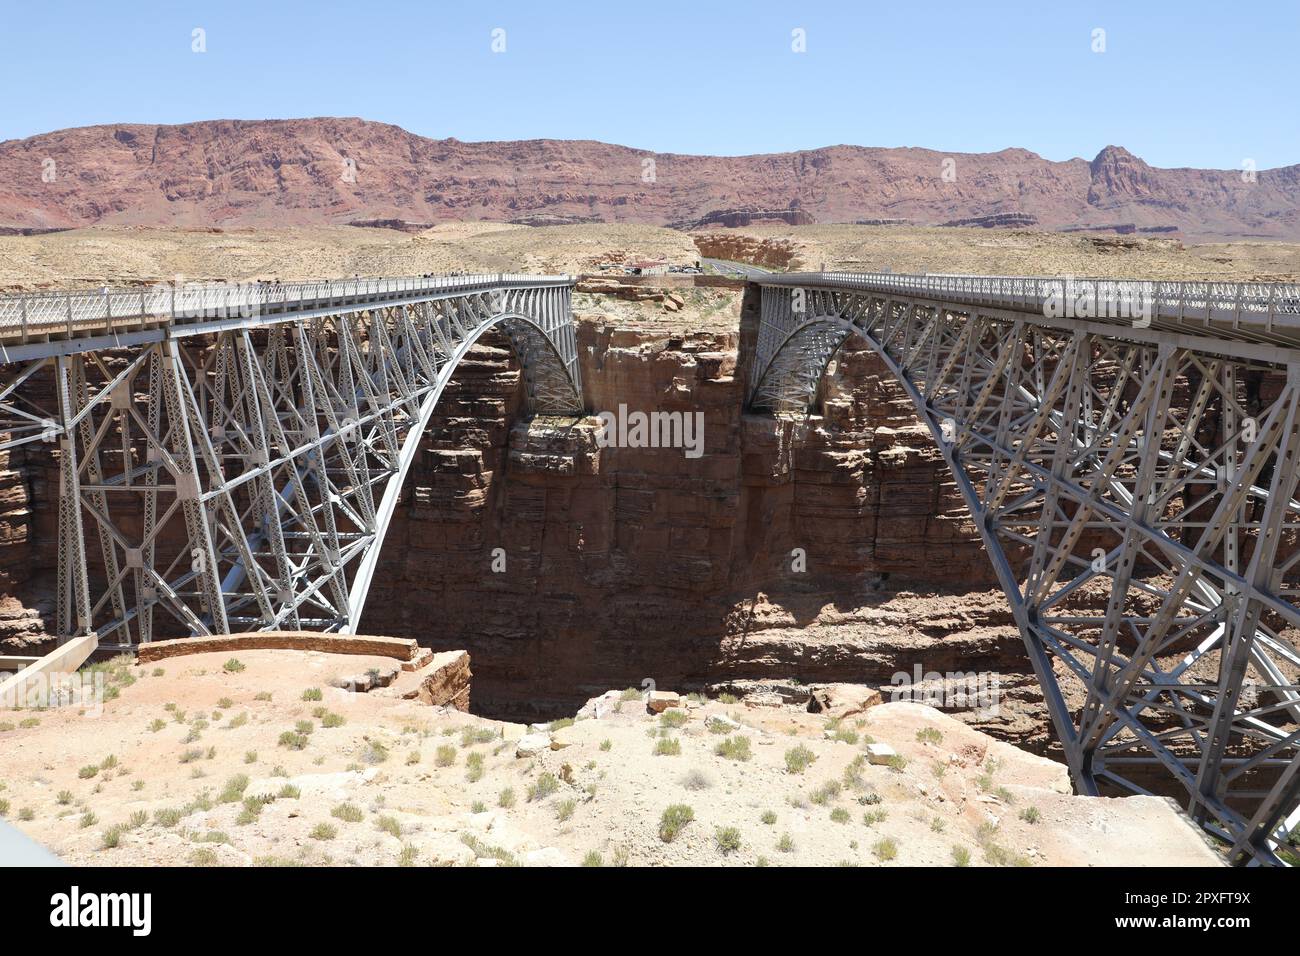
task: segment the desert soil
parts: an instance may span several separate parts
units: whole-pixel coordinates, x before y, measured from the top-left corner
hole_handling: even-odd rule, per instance
[[[112,689],[99,712],[66,708],[2,714],[0,746],[5,756],[0,803],[8,820],[70,863],[89,865],[574,865],[956,865],[1214,865],[1219,859],[1185,817],[1158,798],[1103,799],[1072,796],[1063,766],[993,740],[928,706],[890,702],[856,712],[851,689],[837,719],[792,708],[685,699],[666,716],[651,714],[641,693],[613,691],[552,730],[498,722],[377,694],[347,694],[329,683],[373,663],[355,656],[253,650],[238,655],[203,653],[141,666],[125,658],[101,666]],[[691,819],[669,841],[661,832],[661,817],[673,805],[689,806]],[[890,766],[867,761],[867,744],[890,744],[901,757]],[[718,755],[720,743],[748,740],[747,760]],[[790,753],[806,747],[807,766],[792,768]]]
[[[649,259],[684,265],[701,258],[691,234],[642,225],[588,225],[535,227],[480,222],[444,224],[416,235],[385,229],[346,227],[309,227],[275,230],[193,231],[155,228],[97,227],[37,236],[0,236],[0,290],[126,285],[184,278],[188,281],[327,278],[360,275],[404,275],[446,271],[592,274],[602,262]],[[714,231],[710,233],[784,244],[794,251],[793,268],[929,272],[1091,276],[1211,280],[1300,280],[1300,244],[1259,241],[1190,245],[1159,238],[1082,236],[1039,231],[907,227],[777,226]],[[692,309],[684,309],[671,321],[689,328]]]

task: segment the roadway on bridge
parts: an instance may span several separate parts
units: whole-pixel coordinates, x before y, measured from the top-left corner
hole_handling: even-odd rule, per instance
[[[711,267],[723,275],[732,275],[745,278],[755,278],[768,275],[770,270],[749,264],[709,258],[704,258],[700,261],[703,265]]]

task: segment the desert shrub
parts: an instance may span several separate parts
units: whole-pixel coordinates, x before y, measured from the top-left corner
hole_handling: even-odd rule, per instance
[[[360,808],[353,804],[345,802],[334,807],[331,811],[332,816],[345,822],[352,823],[360,822],[364,817],[364,813]]]
[[[697,791],[707,789],[712,786],[712,782],[704,772],[698,769],[691,769],[682,779],[682,784],[687,790]]]
[[[777,820],[777,814],[771,810],[765,810],[761,816],[761,822],[767,825],[774,825]]]
[[[818,805],[824,805],[838,798],[842,790],[842,784],[837,780],[832,779],[824,783],[815,789],[810,796],[811,801]]]
[[[532,802],[545,799],[557,792],[559,788],[559,781],[552,773],[542,773],[536,781],[528,787],[527,798],[528,802]]]
[[[481,727],[467,726],[461,730],[461,745],[463,749],[476,745],[490,743],[498,738],[497,732],[489,727]]]
[[[308,743],[308,739],[306,735],[295,731],[284,731],[280,736],[278,740],[278,745],[292,750],[301,750],[305,749]]]
[[[184,815],[182,810],[177,808],[161,808],[154,812],[154,823],[165,828],[169,828],[177,825]]]
[[[897,856],[898,847],[897,842],[894,838],[886,837],[876,842],[872,849],[873,854],[879,859],[883,861],[889,861],[895,859]]]
[[[236,658],[231,657],[223,665],[223,670],[228,673],[237,673],[245,670],[245,665]]]
[[[559,822],[564,822],[569,820],[576,809],[577,801],[572,798],[567,798],[556,803],[555,807],[556,817]]]
[[[377,764],[385,762],[389,756],[389,750],[382,742],[375,740],[367,740],[366,745],[362,752],[362,757],[365,762],[369,764]]]
[[[435,765],[439,767],[447,767],[452,766],[455,762],[457,754],[457,750],[453,745],[440,745],[435,752]]]
[[[219,803],[233,803],[241,801],[249,784],[249,777],[245,774],[238,774],[228,779],[217,798]]]
[[[473,752],[467,755],[466,762],[467,772],[466,777],[469,782],[476,782],[481,779],[484,773],[484,755],[479,752]]]
[[[662,727],[673,729],[678,729],[686,725],[689,721],[689,716],[686,711],[674,708],[663,711],[660,715],[660,723]]]
[[[500,791],[497,802],[499,807],[508,809],[516,805],[516,795],[514,789],[510,787],[506,787]]]
[[[742,843],[740,831],[734,826],[716,828],[714,836],[715,844],[720,853],[727,855],[740,849]]]
[[[786,769],[788,773],[802,773],[816,758],[815,754],[805,745],[800,744],[786,751],[785,756]]]
[[[726,759],[741,761],[748,761],[752,756],[750,738],[743,736],[737,735],[725,738],[716,745],[714,753]]]
[[[672,842],[686,825],[694,820],[694,812],[690,806],[683,804],[672,804],[662,812],[659,828],[659,837],[666,843]]]
[[[656,742],[653,752],[655,756],[673,756],[680,755],[681,751],[680,741],[676,738],[660,738]]]

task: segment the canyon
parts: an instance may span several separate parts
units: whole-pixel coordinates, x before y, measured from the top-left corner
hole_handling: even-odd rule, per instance
[[[609,686],[661,686],[741,694],[750,700],[806,704],[815,685],[842,681],[888,688],[895,674],[996,672],[1005,704],[991,714],[968,708],[960,715],[995,735],[1043,752],[1051,746],[1046,718],[1020,639],[983,556],[981,542],[939,457],[887,370],[867,351],[845,349],[817,416],[799,424],[743,411],[747,370],[736,363],[741,336],[756,334],[755,316],[734,287],[684,290],[692,317],[711,307],[742,318],[738,329],[692,332],[616,316],[609,296],[579,293],[575,314],[589,408],[701,413],[704,454],[691,459],[679,448],[599,447],[600,419],[524,419],[519,371],[503,341],[480,345],[460,366],[430,426],[389,532],[362,622],[364,632],[412,638],[435,650],[465,649],[474,663],[476,712],[505,720],[547,720],[566,715]],[[57,484],[56,456],[40,445],[12,451],[3,471],[5,511],[0,516],[0,646],[22,654],[49,648],[57,518],[49,489]],[[647,315],[663,306],[649,299],[635,306]]]
[[[672,276],[634,284],[593,277],[581,279],[573,301],[589,418],[525,419],[519,371],[503,341],[485,340],[456,371],[408,478],[361,624],[366,632],[409,638],[435,649],[466,649],[475,665],[474,708],[483,715],[515,721],[562,717],[613,685],[733,693],[754,704],[807,706],[826,684],[851,683],[889,691],[900,676],[941,684],[948,672],[997,674],[1002,705],[993,713],[967,706],[949,712],[996,737],[1054,757],[1056,750],[1038,685],[980,542],[942,462],[891,375],[871,353],[846,345],[810,419],[798,423],[745,412],[747,370],[736,360],[756,318],[740,283],[707,276]],[[489,268],[508,255],[539,269],[586,271],[605,261],[716,256],[784,268],[852,265],[881,253],[914,270],[939,257],[990,272],[1012,256],[1029,271],[1072,271],[1077,274],[1238,276],[1295,272],[1294,246],[1245,244],[1187,248],[1163,238],[1063,236],[1031,231],[804,227],[699,232],[694,247],[680,232],[636,226],[530,227],[462,224],[411,236],[385,229],[233,234],[105,229],[1,239],[18,285],[42,284],[76,257],[93,283],[137,283],[181,267],[202,277],[246,279],[274,266],[283,276],[349,274],[380,262],[399,262],[405,271]],[[12,654],[48,649],[56,555],[56,453],[39,443],[0,456],[0,646]],[[600,447],[597,412],[628,410],[701,414],[705,453],[694,459],[673,448]]]
[[[1192,241],[1253,238],[1300,239],[1300,165],[1263,170],[1156,169],[1120,146],[1108,145],[1091,158],[1053,162],[1019,147],[988,153],[947,153],[926,149],[838,145],[795,152],[745,156],[706,156],[660,153],[593,141],[537,140],[474,143],[422,137],[396,126],[353,118],[321,117],[256,121],[217,120],[174,125],[120,124],[68,129],[0,143],[0,234],[23,235],[96,224],[224,229],[319,225],[384,225],[411,231],[450,220],[497,220],[527,225],[634,223],[705,229],[766,224],[853,223],[1088,230],[1137,235],[1170,233]]]

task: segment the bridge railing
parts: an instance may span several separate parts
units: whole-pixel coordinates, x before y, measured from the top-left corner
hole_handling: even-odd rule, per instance
[[[1231,323],[1234,328],[1244,326],[1300,332],[1300,283],[1271,283],[1129,280],[1065,277],[1050,277],[827,272],[823,273],[780,273],[753,278],[760,285],[822,287],[897,293],[966,304],[1051,314],[1053,309],[1064,309],[1066,315],[1078,315],[1074,305],[1082,299],[1098,304],[1121,303],[1148,311],[1152,318],[1182,322]],[[1091,317],[1108,318],[1130,318],[1096,313]]]
[[[276,316],[301,311],[459,291],[488,290],[509,286],[552,286],[572,284],[571,277],[516,274],[476,274],[369,278],[282,283],[261,282],[209,284],[162,283],[137,290],[103,288],[94,291],[25,293],[0,297],[0,340],[16,341],[108,333],[157,325],[194,323],[217,318]]]

